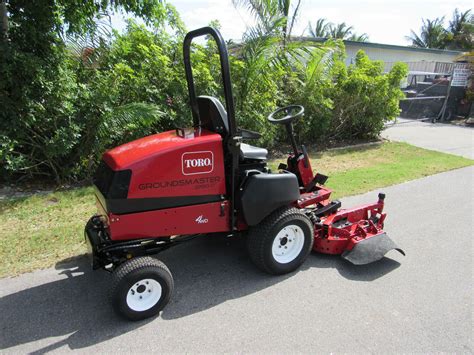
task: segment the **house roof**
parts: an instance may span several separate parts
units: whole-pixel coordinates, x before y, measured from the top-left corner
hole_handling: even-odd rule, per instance
[[[452,74],[450,73],[429,72],[423,71],[409,71],[408,75],[426,76],[452,76]]]
[[[446,54],[459,55],[463,53],[463,51],[442,49],[427,48],[423,48],[406,46],[386,44],[367,42],[363,42],[348,40],[343,40],[345,45],[351,45],[360,47],[373,48],[377,48],[393,50],[400,50],[422,52],[426,52],[442,54]],[[297,40],[312,42],[317,42],[321,43],[327,41],[328,38],[300,37],[293,37],[292,40],[299,41]]]

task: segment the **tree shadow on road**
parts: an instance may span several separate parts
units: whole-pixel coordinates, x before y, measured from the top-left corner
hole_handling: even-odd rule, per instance
[[[104,272],[91,272],[88,258],[78,257],[67,263],[63,263],[57,267],[59,274],[66,275],[66,278],[29,288],[6,296],[0,299],[1,328],[0,343],[0,350],[21,344],[53,337],[69,335],[67,338],[46,346],[38,351],[42,353],[56,349],[66,344],[72,349],[81,348],[96,344],[137,328],[146,323],[146,321],[137,323],[127,322],[114,315],[107,301],[108,274]]]
[[[220,239],[194,242],[194,245],[183,245],[180,249],[176,249],[160,257],[168,266],[173,274],[175,282],[175,293],[171,302],[160,316],[165,319],[175,319],[199,312],[211,308],[228,300],[242,297],[264,289],[291,277],[298,272],[280,276],[270,276],[256,269],[249,259],[242,239]],[[372,281],[392,271],[401,265],[388,257],[369,265],[356,266],[347,261],[336,256],[317,254],[311,254],[299,270],[306,270],[312,268],[326,268],[337,269],[341,276],[354,281]]]
[[[0,350],[31,342],[38,341],[39,353],[56,349],[65,345],[72,349],[84,348],[114,338],[143,326],[152,321],[131,322],[125,321],[114,314],[108,300],[109,275],[103,271],[91,272],[87,258],[81,257],[57,265],[58,272],[68,276],[59,280],[25,289],[0,299],[0,312],[2,319],[0,341]],[[169,266],[175,281],[175,293],[170,303],[161,315],[164,320],[176,319],[203,311],[229,300],[239,298],[259,291],[287,279],[296,273],[280,276],[269,276],[257,270],[251,263],[247,255],[242,239],[202,238],[161,253],[160,258]],[[400,266],[398,262],[385,258],[378,262],[367,266],[355,266],[337,257],[317,254],[311,255],[301,269],[321,268],[337,269],[341,276],[349,280],[369,282],[385,275]],[[60,336],[67,337],[53,343],[47,338]]]

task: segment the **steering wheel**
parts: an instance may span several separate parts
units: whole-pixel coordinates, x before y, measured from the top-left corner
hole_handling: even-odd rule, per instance
[[[285,124],[289,123],[293,121],[304,114],[304,107],[300,105],[290,105],[285,107],[277,109],[268,116],[268,121],[274,124]],[[277,118],[281,113],[285,114],[283,117]]]

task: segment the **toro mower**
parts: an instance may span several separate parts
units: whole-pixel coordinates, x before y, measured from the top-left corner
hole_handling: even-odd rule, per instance
[[[86,241],[90,247],[93,269],[103,268],[113,273],[112,303],[118,313],[132,320],[139,320],[158,314],[170,300],[174,286],[171,273],[162,262],[149,256],[196,237],[209,236],[245,236],[250,257],[257,267],[270,274],[278,275],[292,272],[302,264],[312,250],[321,253],[339,255],[355,264],[366,264],[380,259],[392,248],[404,254],[382,230],[386,216],[383,211],[385,195],[380,192],[377,202],[350,209],[341,209],[341,202],[330,200],[331,191],[323,185],[328,177],[319,173],[314,174],[308,154],[304,146],[298,147],[293,132],[293,122],[303,116],[304,108],[296,104],[279,109],[267,116],[270,122],[286,127],[292,150],[285,164],[280,164],[276,173],[267,168],[267,150],[243,142],[261,137],[258,133],[237,127],[236,122],[227,50],[223,38],[216,29],[206,27],[189,32],[184,39],[184,63],[194,126],[156,134],[133,141],[105,152],[93,179],[98,211],[88,222],[85,228]],[[216,41],[219,54],[226,108],[214,97],[196,95],[190,57],[192,39],[205,35],[211,36]]]

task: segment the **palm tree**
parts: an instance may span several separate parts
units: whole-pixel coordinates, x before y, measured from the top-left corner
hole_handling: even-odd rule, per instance
[[[359,35],[354,33],[347,39],[349,40],[359,42],[368,42],[369,38],[367,34],[365,33]]]
[[[232,0],[234,6],[246,8],[256,19],[258,24],[257,26],[267,34],[278,34],[282,36],[285,41],[288,37],[289,38],[298,14],[301,0],[298,0],[297,4],[291,12],[291,0]]]
[[[453,14],[453,18],[449,23],[448,29],[451,33],[455,34],[459,34],[463,31],[463,27],[468,23],[472,23],[473,19],[471,13],[470,15],[471,10],[468,10],[464,12],[460,12],[456,7]]]
[[[310,36],[316,38],[330,38],[348,40],[363,42],[369,41],[368,35],[364,33],[359,35],[352,31],[354,30],[353,26],[349,26],[344,22],[337,24],[329,23],[325,18],[321,18],[316,21],[314,28],[309,22],[308,27],[308,31]]]
[[[273,71],[289,64],[289,58],[296,55],[296,53],[301,44],[289,41],[293,27],[297,17],[301,0],[298,1],[295,7],[291,7],[291,0],[232,0],[234,6],[246,8],[256,19],[256,25],[247,29],[243,36],[242,46],[239,51],[239,55],[245,64],[244,72],[245,82],[242,83],[238,91],[237,105],[242,106],[252,88],[256,83],[269,80]]]
[[[332,25],[331,25],[329,30],[329,34],[331,38],[340,39],[345,39],[351,35],[353,30],[353,26],[347,26],[345,22],[341,22],[343,23]]]
[[[316,21],[316,23],[314,27],[313,28],[310,21],[308,24],[308,31],[311,37],[318,38],[325,38],[329,37],[329,29],[331,25],[325,18],[321,18]]]
[[[449,23],[448,30],[447,47],[451,49],[455,49],[472,50],[473,46],[474,24],[474,17],[471,13],[471,9],[464,12],[461,12],[456,8],[453,13],[452,19]]]
[[[412,42],[412,47],[429,48],[435,48],[442,49],[446,47],[446,37],[447,31],[443,28],[444,17],[443,17],[432,20],[426,19],[422,19],[422,26],[419,35],[412,30],[410,35],[405,37]]]
[[[309,89],[319,84],[324,70],[329,73],[334,59],[343,52],[339,44],[331,42],[321,44],[309,43],[303,40],[290,40],[293,28],[298,16],[301,0],[297,0],[296,6],[290,6],[291,0],[232,0],[234,5],[246,8],[256,18],[256,25],[247,29],[242,39],[242,45],[239,49],[239,56],[245,65],[242,69],[241,77],[246,78],[240,84],[236,94],[236,104],[241,109],[255,85],[267,82],[274,82],[275,78],[279,77],[279,84],[285,94],[288,89],[287,81],[294,80],[289,73],[304,73],[303,77],[297,79],[300,84]],[[320,37],[327,37],[331,26],[325,19],[321,19],[316,22],[316,27],[309,29],[312,36]],[[343,32],[348,27],[344,24],[335,31]],[[283,100],[286,95],[278,99]]]

